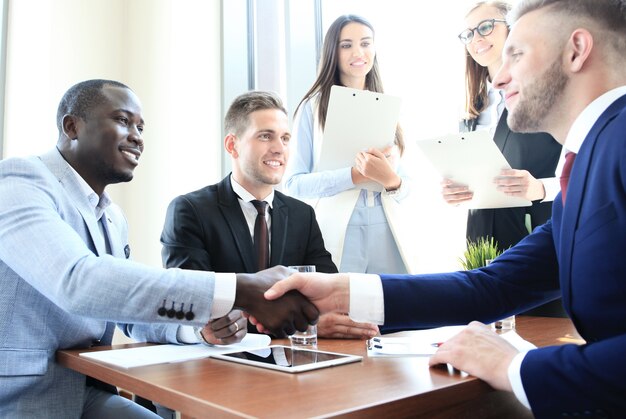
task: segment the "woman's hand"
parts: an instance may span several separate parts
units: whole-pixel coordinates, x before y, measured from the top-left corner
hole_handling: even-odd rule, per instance
[[[496,184],[498,190],[509,196],[521,197],[531,201],[539,200],[545,198],[545,191],[543,183],[539,180],[535,178],[526,170],[504,169],[501,172],[500,176],[496,177],[494,181]]]
[[[473,197],[473,192],[469,190],[468,186],[463,184],[456,183],[449,179],[443,179],[441,183],[442,189],[442,195],[444,199],[448,204],[453,205],[458,205],[464,202],[471,200]]]
[[[401,179],[396,173],[394,167],[398,152],[396,146],[390,146],[380,150],[375,148],[371,148],[366,151],[359,152],[355,159],[355,168],[361,175],[368,179],[376,182],[382,185],[387,190],[393,190],[399,188],[401,184]]]

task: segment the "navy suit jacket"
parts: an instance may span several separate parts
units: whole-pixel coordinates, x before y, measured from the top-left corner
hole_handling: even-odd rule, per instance
[[[236,195],[232,188],[229,175],[220,182],[176,198],[169,205],[161,238],[163,264],[168,267],[224,272],[251,273],[256,272],[254,248],[250,232]],[[312,207],[300,201],[276,191],[271,212],[271,243],[270,266],[283,265],[315,265],[318,272],[334,273],[338,271],[331,259],[330,253],[325,249],[323,239]]]
[[[382,276],[385,301],[385,324],[395,327],[411,328],[465,323],[475,319],[487,322],[531,308],[540,303],[562,296],[564,307],[587,344],[541,348],[529,352],[522,363],[521,375],[525,391],[536,417],[557,417],[565,413],[609,417],[623,417],[626,411],[626,266],[624,259],[626,253],[626,96],[622,96],[607,109],[596,122],[583,143],[573,167],[567,194],[567,204],[564,208],[559,194],[554,202],[552,219],[505,253],[488,267],[473,271],[419,276]]]

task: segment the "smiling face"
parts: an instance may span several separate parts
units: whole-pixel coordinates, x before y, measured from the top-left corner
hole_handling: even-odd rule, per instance
[[[480,66],[494,69],[494,73],[500,65],[502,50],[508,34],[508,30],[506,24],[495,21],[492,33],[485,36],[480,35],[476,29],[474,29],[474,35],[471,42],[466,46],[467,50],[470,55]],[[495,7],[487,5],[483,5],[473,10],[466,16],[465,23],[467,28],[476,28],[482,21],[490,19],[504,19],[501,12]]]
[[[225,140],[226,150],[232,155],[233,173],[234,179],[258,199],[263,199],[269,194],[274,186],[280,183],[284,174],[289,155],[288,145],[291,135],[289,131],[288,116],[280,109],[264,109],[252,112],[248,116],[248,123],[245,131],[238,135],[228,134]]]
[[[363,89],[365,86],[365,78],[372,68],[374,64],[375,55],[374,36],[372,30],[365,25],[356,22],[352,22],[342,27],[337,48],[337,54],[340,78],[341,83],[348,87]]]
[[[132,180],[134,171],[144,147],[142,136],[144,124],[140,102],[136,95],[129,89],[109,85],[105,85],[101,90],[101,99],[89,109],[85,118],[70,115],[66,115],[63,120],[63,126],[67,138],[60,147],[62,153],[67,160],[96,193],[101,194],[107,185]]]
[[[507,123],[512,130],[522,132],[552,131],[554,127],[554,121],[559,119],[559,109],[557,104],[561,102],[569,81],[568,76],[563,67],[561,52],[556,42],[546,42],[544,38],[549,31],[545,25],[546,18],[541,16],[540,12],[531,12],[520,19],[514,27],[506,43],[503,64],[494,81],[496,87],[503,89],[508,111]]]

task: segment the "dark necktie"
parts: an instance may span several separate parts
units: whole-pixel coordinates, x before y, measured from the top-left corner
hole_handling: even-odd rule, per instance
[[[569,181],[570,175],[576,154],[577,153],[571,152],[566,152],[565,157],[565,161],[562,172],[560,178],[560,182],[562,197],[562,201],[564,205],[566,198],[566,194]]]
[[[267,222],[265,216],[268,203],[264,201],[252,200],[251,202],[256,208],[258,213],[255,221],[254,230],[254,246],[257,259],[257,270],[259,271],[269,267],[269,242]]]

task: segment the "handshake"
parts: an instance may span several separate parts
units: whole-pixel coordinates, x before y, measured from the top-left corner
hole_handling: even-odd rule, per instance
[[[262,332],[270,332],[279,338],[292,334],[297,330],[303,331],[311,324],[316,324],[321,313],[337,311],[347,313],[349,302],[349,280],[347,274],[299,274],[281,265],[252,274],[237,274],[236,294],[233,311],[223,318],[213,320],[202,331],[203,338],[211,343],[234,343],[245,336],[246,324],[242,317],[246,317]]]

